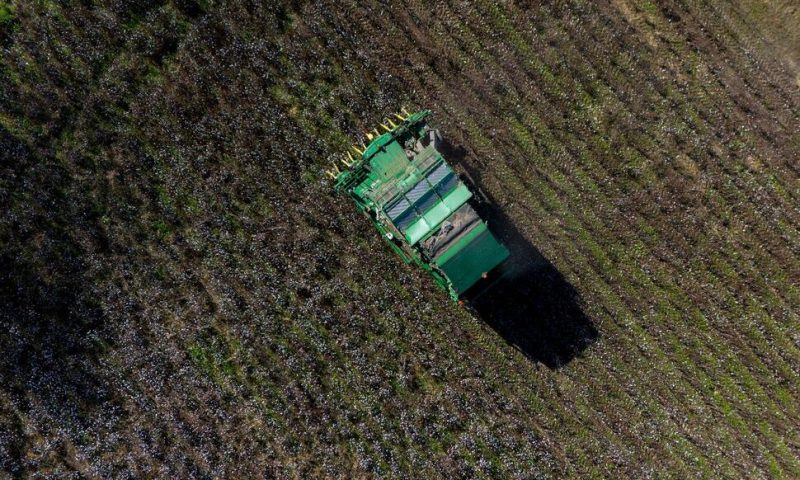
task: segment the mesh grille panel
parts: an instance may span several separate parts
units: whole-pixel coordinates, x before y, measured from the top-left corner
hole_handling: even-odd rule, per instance
[[[430,186],[425,180],[421,180],[410,190],[406,194],[406,198],[413,204],[417,202],[426,192],[430,190]]]
[[[427,179],[431,185],[435,185],[447,176],[451,171],[449,167],[444,162],[435,168],[428,174]]]
[[[437,194],[443,197],[453,189],[458,183],[458,179],[455,174],[450,173],[440,184],[435,187]]]
[[[427,210],[441,199],[432,191],[428,191],[415,205],[416,209],[420,212],[424,212]]]
[[[394,222],[396,226],[401,232],[405,233],[406,228],[418,218],[416,213],[414,210],[410,210],[396,219]]]
[[[410,207],[410,203],[406,199],[401,197],[401,199],[396,202],[386,210],[387,215],[393,220],[395,220],[405,211]]]

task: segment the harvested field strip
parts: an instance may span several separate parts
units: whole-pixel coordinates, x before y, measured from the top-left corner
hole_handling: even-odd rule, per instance
[[[701,359],[696,364],[707,364],[709,358],[718,358],[719,356],[718,351],[716,355],[710,356],[705,359]],[[522,191],[536,191],[535,185],[533,188],[525,189]],[[674,327],[679,328],[679,331],[683,331],[677,323]],[[565,212],[560,212],[562,216],[558,218],[564,218]],[[660,332],[661,336],[665,335],[665,332]],[[622,272],[622,276],[625,277],[625,272]],[[632,299],[628,298],[626,300],[630,301]],[[751,382],[753,377],[750,377]],[[651,285],[644,285],[647,286],[653,286]],[[681,318],[680,316],[675,319]],[[642,334],[646,335],[643,331]],[[667,337],[667,341],[670,339]]]

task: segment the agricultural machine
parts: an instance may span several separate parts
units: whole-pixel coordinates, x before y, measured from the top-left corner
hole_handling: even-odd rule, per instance
[[[432,112],[425,110],[410,114],[405,110],[380,124],[381,132],[376,129],[366,135],[368,143],[352,146],[355,156],[350,153],[326,172],[335,182],[336,191],[351,196],[360,211],[365,212],[393,250],[408,263],[413,263],[430,273],[439,285],[446,289],[454,300],[459,301],[466,291],[488,277],[509,255],[509,251],[492,233],[473,208],[475,194],[453,170],[440,152],[442,139],[438,130],[431,128],[426,121]]]

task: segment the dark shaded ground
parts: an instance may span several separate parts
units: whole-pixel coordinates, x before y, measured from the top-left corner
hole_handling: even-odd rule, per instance
[[[583,312],[579,295],[575,289],[552,264],[535,247],[525,240],[496,206],[490,205],[482,215],[490,223],[491,227],[508,247],[512,255],[497,273],[500,277],[473,300],[472,304],[479,315],[508,342],[518,348],[529,358],[541,362],[552,369],[560,368],[568,363],[597,340],[599,334],[591,319]]]
[[[553,370],[563,367],[597,340],[599,333],[591,320],[583,311],[579,294],[550,261],[545,258],[538,249],[530,243],[492,198],[480,189],[480,172],[468,168],[466,160],[466,149],[455,146],[446,139],[442,145],[443,154],[452,163],[467,170],[467,179],[478,193],[474,206],[482,218],[487,221],[492,231],[510,250],[510,258],[487,278],[486,284],[478,284],[465,295],[475,312],[510,344],[517,348],[532,360],[540,362]]]
[[[6,183],[0,185],[0,201],[28,199],[28,209],[16,209],[17,216],[6,217],[6,225],[12,227],[2,233],[15,235],[13,240],[3,239],[0,261],[0,380],[5,396],[0,397],[0,411],[16,404],[38,412],[39,419],[57,428],[86,429],[93,423],[109,418],[109,412],[118,406],[113,401],[105,373],[97,361],[110,346],[103,341],[106,323],[92,284],[87,282],[82,248],[69,234],[77,221],[73,209],[77,203],[64,201],[63,193],[67,180],[65,176],[48,175],[47,164],[0,126],[0,171],[7,182],[16,176],[30,180],[19,188],[11,191]],[[35,447],[37,437],[23,415],[14,415],[10,409],[0,415],[0,467],[16,475],[26,471],[23,452]],[[48,208],[38,211],[31,209],[37,203],[47,204]]]

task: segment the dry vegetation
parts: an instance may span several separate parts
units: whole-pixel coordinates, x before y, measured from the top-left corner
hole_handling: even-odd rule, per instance
[[[764,10],[790,8],[792,2],[647,0],[541,2],[371,1],[276,2],[204,0],[4,0],[0,10],[0,475],[68,478],[435,477],[799,478],[800,470],[800,91],[790,58],[800,47],[793,24],[791,14],[775,29]],[[330,155],[400,105],[433,108],[462,170],[470,173],[496,205],[495,222],[517,253],[516,300],[529,302],[511,310],[499,294],[474,312],[459,309],[426,276],[402,264],[346,199],[333,197],[321,170]]]

